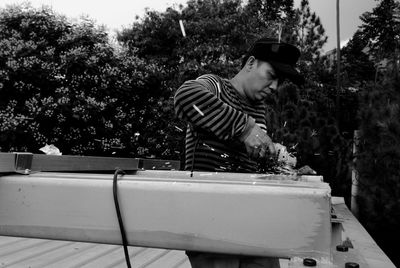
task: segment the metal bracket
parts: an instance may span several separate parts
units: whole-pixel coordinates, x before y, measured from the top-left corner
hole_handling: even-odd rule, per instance
[[[31,169],[32,164],[33,154],[32,153],[20,152],[16,152],[12,153],[0,153],[0,173],[12,173],[29,174]]]
[[[26,174],[26,175],[30,174],[32,163],[33,155],[32,153],[18,152],[19,153],[14,153],[15,155],[15,172],[22,174]]]

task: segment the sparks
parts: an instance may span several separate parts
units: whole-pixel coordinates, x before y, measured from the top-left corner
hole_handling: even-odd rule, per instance
[[[297,143],[291,147],[290,148],[291,150],[295,150],[298,145],[298,143]]]
[[[312,130],[311,135],[311,137],[316,136],[318,134],[316,130]]]
[[[181,21],[180,19],[179,22],[181,30],[183,37],[186,37],[185,29],[183,23],[182,19]]]
[[[176,126],[174,126],[178,131],[182,132],[184,131],[180,128]]]

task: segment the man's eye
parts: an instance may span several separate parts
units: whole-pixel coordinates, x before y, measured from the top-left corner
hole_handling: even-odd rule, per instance
[[[278,79],[277,75],[272,73],[268,73],[271,79],[275,80]]]

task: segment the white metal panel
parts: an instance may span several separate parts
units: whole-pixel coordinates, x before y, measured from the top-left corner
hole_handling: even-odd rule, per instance
[[[143,171],[136,174],[123,176],[118,182],[123,217],[130,245],[163,248],[208,251],[235,254],[270,256],[288,258],[292,256],[311,256],[317,258],[330,258],[330,190],[326,183],[287,181],[281,179],[256,180],[252,174],[236,174],[229,178],[229,174],[220,174],[196,173],[195,179],[190,179],[187,172],[161,172]],[[36,173],[28,176],[16,175],[0,177],[0,234],[8,235],[115,244],[120,244],[120,235],[112,195],[112,175],[87,174]]]

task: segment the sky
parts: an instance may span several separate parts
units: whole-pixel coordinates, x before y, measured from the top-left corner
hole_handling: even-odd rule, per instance
[[[158,11],[165,11],[167,7],[181,4],[185,5],[188,0],[115,0],[109,1],[87,0],[31,0],[32,7],[40,7],[44,5],[50,6],[56,12],[71,18],[77,18],[82,15],[87,15],[94,20],[100,25],[105,25],[112,34],[117,30],[121,30],[130,26],[135,20],[135,16],[143,16],[146,8]],[[367,11],[371,11],[377,4],[378,0],[340,0],[340,38],[343,43],[350,38],[361,24],[360,15]],[[323,48],[325,52],[336,47],[337,38],[336,29],[336,4],[337,0],[309,0],[311,11],[315,12],[320,18],[328,36],[328,41]],[[27,0],[0,0],[0,8],[4,8],[10,4],[19,4]],[[300,6],[300,0],[294,0],[296,8]]]

